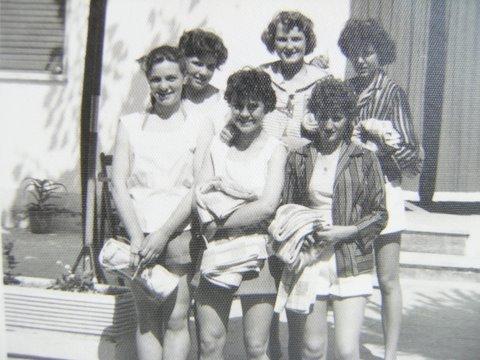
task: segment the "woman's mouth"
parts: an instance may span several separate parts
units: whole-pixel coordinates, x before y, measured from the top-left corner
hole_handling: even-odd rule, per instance
[[[168,91],[164,92],[155,92],[153,96],[158,101],[162,101],[166,100],[169,96],[173,95],[175,93],[172,91]]]

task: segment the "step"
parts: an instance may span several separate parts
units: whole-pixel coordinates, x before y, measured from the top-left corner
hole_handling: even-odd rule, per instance
[[[445,233],[426,231],[405,230],[402,234],[401,250],[409,252],[429,253],[453,255],[465,255],[467,243],[469,239],[469,234]]]
[[[408,252],[402,251],[400,257],[401,277],[417,279],[432,280],[467,281],[476,281],[480,282],[480,259],[477,257],[470,257],[458,255],[432,254],[421,252]]]

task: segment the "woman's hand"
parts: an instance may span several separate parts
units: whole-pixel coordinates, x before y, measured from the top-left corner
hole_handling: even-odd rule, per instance
[[[343,226],[335,225],[330,227],[324,228],[321,230],[317,231],[315,235],[317,242],[326,242],[333,245],[337,244],[339,242],[347,240],[353,237],[357,234],[358,231],[355,225],[347,226]]]
[[[139,238],[135,239],[132,239],[130,246],[130,266],[134,267],[138,267],[140,263],[140,256],[139,254],[142,242],[144,241],[144,238]]]
[[[230,123],[226,123],[228,124],[221,130],[219,137],[220,135],[220,138],[224,143],[229,144],[233,139],[235,133],[234,132],[234,125]]]
[[[141,260],[144,265],[148,265],[155,261],[161,253],[168,242],[170,237],[166,235],[165,231],[159,230],[148,235],[143,241],[142,246],[139,253]]]

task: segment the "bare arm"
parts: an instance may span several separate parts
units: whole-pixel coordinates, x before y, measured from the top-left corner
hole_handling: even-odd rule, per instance
[[[120,218],[125,226],[131,241],[131,249],[133,254],[137,254],[143,240],[144,236],[137,217],[134,210],[132,200],[129,194],[126,183],[129,175],[130,167],[130,147],[126,130],[124,125],[120,122],[118,126],[113,156],[112,171],[112,195],[119,213]]]

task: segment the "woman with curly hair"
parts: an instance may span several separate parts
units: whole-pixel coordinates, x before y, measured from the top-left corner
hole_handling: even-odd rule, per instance
[[[350,80],[358,96],[357,106],[359,113],[356,131],[365,139],[370,139],[378,148],[377,152],[386,182],[386,200],[389,217],[389,222],[384,230],[374,243],[377,273],[382,297],[382,313],[385,347],[385,359],[395,359],[398,340],[400,332],[402,308],[402,298],[399,277],[399,257],[401,233],[405,226],[405,211],[401,185],[402,176],[419,174],[421,167],[421,149],[414,132],[408,100],[404,90],[388,77],[384,70],[384,66],[395,61],[396,55],[395,44],[389,35],[377,21],[372,19],[362,20],[350,19],[341,33],[338,44],[343,53],[353,65],[356,76]],[[374,130],[378,127],[388,127],[392,130],[388,133]]]
[[[284,171],[287,152],[285,146],[276,138],[267,134],[262,128],[263,120],[266,114],[274,110],[276,98],[269,75],[263,71],[255,69],[244,69],[233,74],[228,78],[225,98],[231,109],[231,122],[236,130],[236,137],[228,144],[217,138],[213,140],[202,170],[199,185],[216,179],[254,195],[225,218],[215,220],[204,227],[203,235],[208,243],[202,262],[203,269],[206,252],[224,244],[238,243],[239,239],[246,240],[245,244],[258,244],[256,259],[259,261],[256,271],[245,273],[239,279],[240,283],[235,286],[223,287],[202,274],[195,297],[196,301],[200,336],[200,359],[222,359],[226,337],[231,303],[235,295],[240,297],[242,305],[245,349],[248,359],[268,359],[266,354],[276,289],[267,248],[268,237],[264,223],[272,217],[280,201],[284,179]],[[236,251],[228,256],[241,255],[247,248]],[[228,267],[222,271],[229,271]]]
[[[313,31],[313,23],[309,18],[297,11],[282,11],[275,16],[264,31],[261,38],[267,49],[271,53],[275,53],[279,60],[259,66],[271,76],[273,87],[277,96],[276,108],[287,116],[288,122],[281,127],[282,135],[292,137],[300,137],[300,123],[306,111],[306,104],[316,81],[328,75],[326,71],[318,66],[306,63],[305,56],[312,53],[316,45],[316,37]]]
[[[307,246],[320,247],[314,257],[298,257],[292,265],[285,267],[285,271],[291,271],[299,277],[290,290],[285,304],[289,329],[289,359],[325,359],[327,347],[327,302],[332,301],[335,323],[334,329],[336,359],[359,359],[359,339],[367,297],[372,293],[373,241],[385,225],[387,218],[383,177],[377,158],[372,152],[349,141],[356,114],[356,98],[349,86],[340,80],[326,79],[315,85],[307,108],[313,115],[306,135],[312,143],[289,154],[286,167],[285,202],[302,205],[315,210],[326,225],[315,231]]]
[[[211,84],[210,82],[215,72],[227,60],[228,52],[221,38],[212,32],[199,29],[194,29],[183,33],[179,41],[179,48],[183,53],[185,58],[187,81],[183,90],[183,106],[185,110],[195,116],[196,118],[201,117],[202,121],[208,121],[213,122],[215,132],[217,133],[222,129],[225,124],[224,116],[228,111],[228,107],[224,101],[222,92]]]
[[[188,317],[191,299],[188,283],[192,274],[191,251],[192,240],[190,225],[194,183],[213,132],[200,125],[183,111],[181,105],[182,91],[185,78],[185,65],[182,52],[172,46],[160,46],[139,60],[150,88],[151,106],[145,111],[122,116],[118,125],[112,168],[112,190],[117,209],[131,241],[131,266],[149,268],[157,264],[163,265],[168,271],[179,277],[179,283],[175,291],[162,301],[149,297],[137,280],[131,282],[137,313],[136,347],[138,359],[187,359],[190,346],[190,338],[188,328]]]

